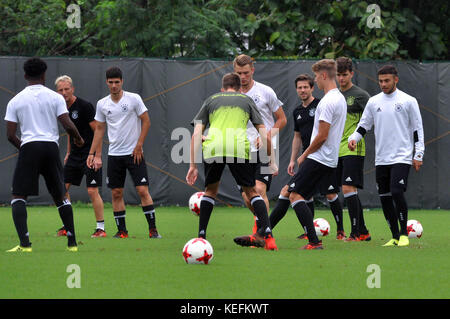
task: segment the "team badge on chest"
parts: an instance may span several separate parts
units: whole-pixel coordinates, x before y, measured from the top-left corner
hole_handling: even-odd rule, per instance
[[[395,111],[397,112],[401,112],[402,110],[402,104],[400,103],[396,103],[394,109],[395,107]]]
[[[73,111],[71,115],[72,119],[77,119],[79,116],[78,111]]]

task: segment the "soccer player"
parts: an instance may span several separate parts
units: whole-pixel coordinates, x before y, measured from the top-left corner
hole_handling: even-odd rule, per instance
[[[19,154],[13,177],[12,194],[12,215],[16,230],[21,244],[7,251],[10,252],[32,252],[27,223],[27,211],[26,206],[27,196],[39,195],[39,175],[43,175],[48,190],[58,208],[59,213],[67,232],[68,245],[67,250],[74,252],[78,251],[75,233],[72,207],[70,201],[65,197],[66,193],[63,178],[63,168],[59,156],[58,139],[59,141],[58,120],[79,148],[83,146],[84,142],[77,129],[70,119],[65,101],[61,95],[45,87],[45,73],[47,69],[46,63],[39,58],[29,58],[24,64],[25,78],[29,85],[8,102],[5,118],[7,127],[7,137],[9,142],[19,149]],[[19,126],[21,133],[20,138],[15,134]]]
[[[374,125],[375,141],[375,155],[376,181],[383,212],[392,233],[392,238],[383,246],[409,246],[409,240],[407,234],[408,208],[404,194],[407,188],[407,181],[411,164],[417,172],[422,165],[425,147],[422,120],[418,104],[416,99],[397,88],[397,84],[399,80],[397,69],[391,65],[385,65],[378,70],[378,81],[382,92],[370,98],[355,131],[348,139],[348,146],[350,150],[355,150],[358,143]]]
[[[309,241],[310,242],[301,249],[323,249],[322,242],[319,240],[315,232],[312,213],[307,204],[306,201],[312,197],[315,191],[323,181],[329,179],[329,176],[333,174],[333,169],[337,167],[339,151],[339,146],[345,124],[346,108],[346,103],[344,97],[337,88],[336,83],[336,64],[334,60],[328,59],[324,59],[317,62],[311,67],[315,75],[315,81],[319,89],[324,91],[325,94],[319,103],[316,109],[313,128],[310,145],[296,161],[299,166],[298,170],[289,183],[289,198],[292,206],[304,229]]]
[[[314,90],[314,80],[309,74],[300,74],[295,80],[294,82],[298,97],[301,99],[302,103],[295,108],[293,112],[294,126],[294,136],[292,142],[290,162],[288,166],[287,171],[290,176],[293,176],[297,158],[301,147],[303,152],[309,147],[314,121],[315,112],[320,99],[314,97],[312,94]],[[276,204],[269,217],[272,230],[285,215],[290,205],[289,197],[290,193],[288,192],[289,186],[287,183],[282,189]],[[306,202],[314,218],[314,202],[312,197]],[[307,236],[304,233],[297,238],[302,239]]]
[[[354,74],[353,70],[352,59],[345,57],[336,58],[337,68],[337,78],[339,85],[339,89],[346,99],[347,105],[347,116],[344,131],[340,145],[338,166],[336,172],[338,185],[342,186],[342,192],[347,205],[351,224],[351,233],[346,239],[342,219],[342,208],[333,212],[337,225],[337,238],[347,241],[370,241],[371,237],[365,225],[362,206],[358,194],[358,188],[363,189],[363,175],[365,151],[365,143],[363,139],[359,142],[354,150],[350,151],[348,147],[348,138],[355,130],[370,95],[364,90],[352,83],[352,78]],[[337,192],[340,190],[336,188],[336,192],[327,196],[330,206],[334,202],[340,206]]]
[[[96,229],[91,236],[93,238],[106,237],[104,222],[103,201],[99,193],[99,189],[102,185],[102,169],[96,170],[87,167],[86,160],[91,146],[96,124],[94,118],[95,114],[95,110],[92,104],[74,95],[75,90],[72,79],[66,75],[62,75],[55,80],[56,91],[64,97],[69,113],[70,118],[77,128],[86,143],[81,147],[77,147],[72,139],[68,136],[66,155],[64,159],[64,179],[66,190],[66,196],[70,199],[69,190],[71,185],[80,186],[83,176],[86,175],[86,184],[88,195],[92,203],[96,219]],[[64,226],[58,230],[57,235],[62,236],[67,235]],[[100,143],[99,148],[103,147]]]
[[[123,80],[122,71],[117,67],[111,67],[106,72],[106,81],[110,94],[98,101],[95,118],[97,125],[87,160],[88,167],[98,170],[102,167],[101,152],[101,143],[107,126],[109,142],[107,174],[107,185],[111,190],[113,211],[118,231],[113,238],[128,238],[128,232],[126,225],[126,210],[123,193],[127,169],[131,176],[140,199],[143,212],[148,222],[150,238],[161,238],[156,227],[155,211],[152,198],[148,188],[149,183],[143,151],[144,142],[150,127],[150,120],[147,109],[139,95],[123,90]]]
[[[272,140],[272,146],[274,151],[270,158],[265,157],[258,151],[261,144],[261,138],[256,129],[251,122],[248,123],[247,132],[251,147],[251,160],[256,166],[255,174],[256,182],[255,188],[257,192],[264,200],[267,210],[269,210],[269,201],[267,197],[267,190],[269,192],[273,174],[275,177],[278,173],[278,168],[275,160],[276,140],[276,136],[279,132],[287,123],[286,117],[282,107],[283,103],[278,99],[276,94],[273,89],[268,86],[254,80],[253,77],[255,69],[252,58],[247,55],[243,54],[236,57],[233,63],[234,68],[234,72],[240,76],[241,84],[240,92],[247,95],[253,99],[262,117],[265,126],[268,131],[267,133]],[[251,210],[253,209],[248,198],[241,188],[240,189],[242,196],[247,207]],[[258,217],[255,216],[255,223],[253,229],[254,234],[258,227]]]
[[[250,246],[263,247],[268,250],[277,250],[276,244],[271,232],[266,205],[263,199],[255,190],[255,166],[250,161],[250,145],[246,132],[247,122],[251,121],[256,128],[262,133],[261,141],[269,156],[271,149],[271,141],[265,129],[263,122],[255,104],[251,98],[239,92],[241,85],[240,76],[235,73],[229,73],[223,76],[221,93],[217,93],[206,99],[193,121],[194,131],[191,141],[191,148],[190,167],[185,180],[190,185],[194,184],[198,175],[197,164],[202,156],[198,154],[202,145],[205,171],[205,191],[200,204],[199,227],[198,237],[206,238],[206,232],[208,224],[215,202],[219,187],[221,175],[227,164],[236,182],[250,200],[250,204],[262,226],[254,235],[238,237],[233,240],[238,244],[244,246]],[[208,136],[202,144],[202,133],[209,124]]]

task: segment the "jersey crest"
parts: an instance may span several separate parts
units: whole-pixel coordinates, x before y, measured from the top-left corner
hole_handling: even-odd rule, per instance
[[[73,111],[71,115],[72,119],[77,119],[79,116],[78,111]]]
[[[355,101],[355,97],[353,96],[348,96],[346,100],[346,102],[348,106],[352,106],[353,105]]]

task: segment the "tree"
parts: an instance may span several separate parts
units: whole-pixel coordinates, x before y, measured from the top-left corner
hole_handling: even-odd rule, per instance
[[[428,2],[408,0],[379,0],[375,8],[368,2],[356,0],[314,1],[284,0],[265,0],[261,1],[243,0],[99,0],[76,0],[81,10],[81,28],[69,28],[66,22],[71,12],[65,12],[71,0],[2,0],[0,4],[0,55],[29,55],[116,56],[214,58],[233,58],[237,53],[245,52],[255,57],[280,58],[334,58],[342,54],[361,59],[450,59],[448,51],[450,24],[448,17],[449,3],[443,0]]]

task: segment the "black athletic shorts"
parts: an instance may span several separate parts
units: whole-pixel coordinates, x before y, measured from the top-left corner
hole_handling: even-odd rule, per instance
[[[409,172],[411,165],[407,164],[399,163],[400,164],[386,165],[382,165],[376,166],[376,181],[379,194],[384,194],[391,193],[397,191],[405,192],[407,188],[407,184]]]
[[[337,176],[339,185],[348,185],[356,187],[363,190],[363,180],[364,160],[364,156],[350,155],[348,156],[339,157],[337,169]]]
[[[108,158],[107,176],[106,180],[108,188],[123,188],[125,184],[126,172],[128,170],[132,178],[133,182],[135,186],[149,185],[147,170],[144,157],[139,164],[135,164],[134,159],[132,155],[117,156],[113,156],[109,155]]]
[[[74,155],[70,154],[68,159],[64,167],[64,182],[69,183],[78,187],[81,183],[83,176],[86,175],[86,187],[102,187],[102,167],[97,171],[86,166],[87,155]]]
[[[295,192],[299,194],[306,199],[310,199],[314,195],[321,185],[326,185],[329,181],[331,176],[335,176],[335,169],[322,164],[314,160],[307,158],[300,166],[297,172],[291,179],[289,183],[289,192]]]
[[[269,163],[269,159],[267,156],[263,157],[259,151],[255,152],[252,152],[251,155],[250,163],[255,166],[254,167],[255,175],[255,180],[259,181],[265,184],[266,186],[266,191],[269,191],[270,189],[271,184],[272,180],[272,174],[268,173]],[[242,187],[238,186],[239,191],[242,193],[243,191]]]
[[[246,159],[228,158],[222,158],[209,159],[204,161],[205,178],[205,186],[219,182],[226,164],[229,167],[230,171],[236,182],[240,186],[252,187],[255,186],[255,173],[254,171],[256,166]]]
[[[338,169],[336,168],[331,168],[331,169],[330,173],[324,176],[319,183],[317,189],[316,187],[316,192],[321,194],[324,195],[339,193],[340,189],[340,180],[338,177]]]
[[[18,158],[13,177],[12,194],[16,196],[32,196],[39,195],[39,175],[43,176],[49,193],[51,194],[53,198],[60,199],[64,198],[66,192],[63,180],[63,168],[60,158],[58,145],[54,142],[44,142],[39,141],[27,143],[20,147]]]

